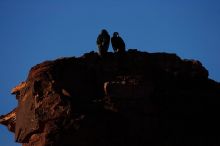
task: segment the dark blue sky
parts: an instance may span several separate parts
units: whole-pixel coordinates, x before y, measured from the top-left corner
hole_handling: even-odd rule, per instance
[[[52,60],[59,57],[70,56],[79,56],[86,52],[96,50],[96,38],[99,32],[102,28],[106,28],[111,34],[115,31],[119,32],[125,41],[127,48],[137,48],[140,50],[150,52],[162,52],[175,53],[183,59],[195,59],[200,60],[205,67],[209,70],[210,78],[220,82],[220,63],[219,59],[220,49],[220,0],[62,0],[39,0],[35,1],[29,0],[0,0],[0,69],[0,115],[9,112],[17,103],[14,96],[10,95],[11,88],[26,79],[29,69],[36,64],[46,60]],[[5,127],[0,126],[0,145],[14,146],[13,135],[7,131]],[[112,52],[112,47],[108,49]]]

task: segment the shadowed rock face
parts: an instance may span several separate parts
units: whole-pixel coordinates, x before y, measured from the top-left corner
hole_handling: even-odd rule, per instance
[[[15,140],[25,146],[69,146],[71,145],[82,146],[183,146],[196,145],[201,146],[206,145],[210,146],[218,145],[220,137],[219,132],[220,129],[218,116],[220,111],[220,84],[212,80],[208,79],[208,72],[199,61],[191,60],[183,60],[174,54],[160,53],[152,53],[140,52],[136,50],[130,50],[124,54],[120,55],[109,53],[104,57],[100,57],[96,53],[92,52],[78,58],[64,58],[53,61],[48,61],[37,65],[30,70],[27,80],[13,89],[11,93],[15,94],[18,101],[18,107],[13,111],[6,115],[0,117],[0,123],[8,126],[11,131],[15,132]]]

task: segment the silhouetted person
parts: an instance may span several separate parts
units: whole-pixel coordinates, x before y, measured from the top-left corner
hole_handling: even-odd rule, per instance
[[[114,51],[114,52],[121,53],[125,52],[125,44],[122,38],[120,37],[118,32],[114,32],[113,35],[113,37],[111,39],[112,47]]]
[[[100,56],[103,56],[107,54],[110,42],[110,36],[107,31],[108,30],[102,29],[100,34],[98,35],[97,40],[96,42],[98,47],[99,51],[98,51]]]

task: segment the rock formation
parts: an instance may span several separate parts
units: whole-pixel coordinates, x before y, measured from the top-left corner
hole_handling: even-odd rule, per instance
[[[15,133],[15,140],[25,146],[197,146],[215,146],[220,144],[219,141],[220,121],[218,117],[220,110],[220,84],[208,78],[208,72],[199,61],[191,60],[183,60],[174,54],[162,53],[148,53],[130,49],[125,54],[121,55],[109,53],[104,57],[100,57],[97,53],[92,52],[84,55],[78,58],[73,57],[67,58],[63,58],[52,61],[47,61],[37,65],[31,69],[26,80],[12,90],[18,101],[18,105],[13,111],[6,115],[0,117],[0,123],[8,126],[9,130]]]

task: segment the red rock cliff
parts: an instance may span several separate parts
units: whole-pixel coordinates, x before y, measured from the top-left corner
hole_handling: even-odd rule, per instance
[[[208,78],[208,72],[199,61],[191,60],[183,60],[174,54],[160,53],[152,53],[140,52],[136,50],[130,50],[124,54],[120,55],[109,53],[104,57],[99,57],[96,53],[92,52],[78,58],[73,57],[59,59],[52,61],[47,61],[37,65],[30,70],[27,80],[13,89],[11,93],[15,94],[18,101],[18,105],[13,111],[6,115],[0,117],[0,123],[8,126],[9,130],[15,133],[15,140],[25,146],[114,146],[183,146],[196,145],[200,146],[207,145],[212,146],[219,144],[220,121],[218,117],[220,110],[220,84]]]

